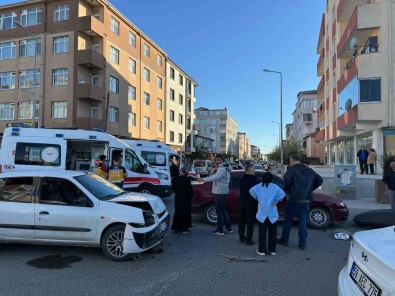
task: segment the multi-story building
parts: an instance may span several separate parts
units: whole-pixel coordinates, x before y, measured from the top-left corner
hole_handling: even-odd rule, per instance
[[[195,146],[194,139],[196,134],[195,124],[194,124],[196,117],[194,112],[194,108],[196,101],[195,93],[198,83],[191,78],[190,76],[186,75],[186,83],[187,81],[186,90],[186,134],[185,153],[187,154],[195,152]]]
[[[293,126],[293,124],[289,123],[285,125],[286,135],[286,140],[291,139],[289,138],[294,137]]]
[[[317,66],[317,74],[322,77],[317,89],[319,98],[325,98],[324,110],[325,114],[325,128],[315,135],[318,142],[325,138],[327,164],[332,165],[338,163],[357,164],[356,153],[363,144],[368,148],[374,147],[379,155],[386,153],[395,153],[395,135],[394,120],[395,98],[393,93],[395,72],[393,48],[395,48],[395,38],[391,35],[395,28],[395,6],[391,0],[329,0],[322,21],[316,52],[320,55]]]
[[[31,0],[0,7],[0,131],[8,124],[17,123],[29,123],[50,128],[60,127],[99,128],[116,135],[165,141],[165,117],[166,53],[146,35],[106,0],[56,0],[52,1],[40,0]],[[34,80],[35,60],[37,65]]]
[[[195,128],[200,136],[208,137],[214,140],[213,147],[214,145],[215,152],[219,153],[228,154],[235,156],[238,152],[237,141],[237,131],[238,125],[232,118],[229,114],[229,110],[225,109],[220,109],[210,110],[206,108],[199,108],[195,110],[196,119],[195,120]]]
[[[255,159],[259,159],[261,157],[260,148],[254,145],[252,145],[250,146],[251,150],[251,157]]]
[[[244,133],[238,132],[237,135],[237,140],[238,152],[237,156],[239,160],[244,160],[250,157],[250,149],[249,141],[245,132]]]

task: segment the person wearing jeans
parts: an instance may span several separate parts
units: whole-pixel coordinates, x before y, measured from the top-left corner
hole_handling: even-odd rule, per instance
[[[229,191],[230,173],[233,170],[229,164],[224,163],[224,158],[221,154],[217,154],[215,159],[218,166],[218,170],[214,175],[204,178],[199,179],[200,182],[213,182],[212,191],[215,197],[215,203],[217,219],[217,229],[212,234],[223,236],[224,234],[223,229],[225,223],[228,233],[233,233],[233,232],[229,218],[226,208],[226,201],[227,195]]]
[[[299,247],[306,246],[307,238],[307,219],[309,208],[309,202],[299,202],[301,203],[291,201],[287,201],[285,207],[285,211],[283,227],[282,237],[289,239],[290,233],[295,215],[298,219],[299,230],[298,234],[299,238]],[[285,239],[286,244],[289,242]]]

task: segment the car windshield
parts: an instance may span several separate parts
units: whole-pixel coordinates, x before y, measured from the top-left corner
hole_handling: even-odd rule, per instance
[[[255,165],[255,169],[263,169],[262,165]]]
[[[201,161],[195,161],[194,164],[195,167],[205,167],[205,162],[200,160]]]
[[[101,177],[94,174],[88,174],[84,175],[80,175],[73,178],[98,199],[104,201],[109,200],[117,196],[121,195],[125,193],[125,191],[117,186]]]

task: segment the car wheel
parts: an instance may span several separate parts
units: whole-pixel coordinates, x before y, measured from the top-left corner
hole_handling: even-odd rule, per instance
[[[211,225],[213,225],[217,224],[217,216],[215,206],[215,204],[211,204],[207,206],[206,206],[203,212],[203,217],[205,221],[206,222]]]
[[[123,242],[125,229],[125,225],[114,225],[105,232],[102,238],[101,245],[104,254],[110,259],[116,261],[123,261],[127,260],[131,258],[132,254],[127,254],[123,253]]]
[[[155,195],[155,191],[152,187],[148,186],[143,186],[145,185],[141,186],[138,190],[138,192],[143,193],[149,194],[151,195]]]
[[[331,217],[329,213],[326,209],[318,207],[314,207],[316,208],[310,208],[308,215],[308,219],[307,224],[311,227],[317,229],[323,229],[328,227],[331,221]]]

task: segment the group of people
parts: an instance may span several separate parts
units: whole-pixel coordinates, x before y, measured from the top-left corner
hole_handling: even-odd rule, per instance
[[[365,146],[362,146],[360,150],[357,153],[358,160],[359,162],[361,175],[365,172],[367,175],[370,168],[370,174],[374,175],[374,168],[376,164],[377,156],[374,148],[372,148],[368,151],[367,151]]]
[[[126,168],[122,164],[122,158],[120,154],[115,154],[113,157],[112,164],[110,165],[107,160],[107,155],[100,155],[99,160],[95,163],[95,167],[94,172],[98,175],[109,180],[111,182],[118,186],[118,187],[123,188],[124,180],[127,176]]]
[[[284,190],[273,183],[273,175],[269,172],[264,173],[261,182],[255,175],[255,168],[253,164],[246,164],[245,173],[239,182],[240,194],[239,225],[238,224],[239,241],[248,246],[254,244],[253,235],[255,220],[257,220],[259,232],[257,254],[262,256],[267,254],[275,255],[277,242],[287,247],[289,243],[290,232],[294,218],[297,216],[299,223],[299,248],[305,251],[307,240],[307,218],[309,207],[309,203],[312,198],[312,192],[322,184],[323,180],[317,173],[306,165],[300,163],[300,157],[296,155],[290,157],[290,164],[284,177]],[[229,189],[231,166],[225,162],[223,155],[217,155],[215,161],[218,166],[217,172],[211,176],[199,179],[200,182],[213,182],[212,191],[215,197],[215,206],[217,218],[217,226],[213,233],[214,235],[223,236],[225,227],[228,234],[234,233],[226,208],[226,201]],[[190,209],[193,192],[187,169],[182,168],[179,175],[174,179],[173,188],[175,195],[175,211],[172,228],[174,230],[183,233],[189,232],[191,225],[191,213]],[[277,203],[284,199],[287,192],[288,198],[285,208],[285,215],[281,239],[277,239],[277,222],[279,218]]]

